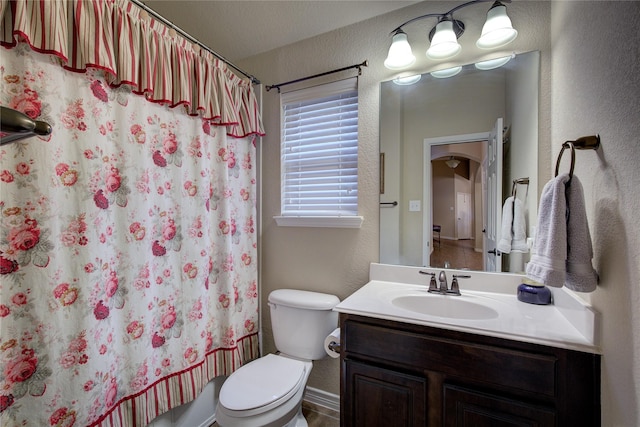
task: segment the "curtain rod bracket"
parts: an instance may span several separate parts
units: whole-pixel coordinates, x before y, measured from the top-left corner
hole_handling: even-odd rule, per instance
[[[339,72],[357,68],[359,77],[362,73],[362,67],[367,67],[369,64],[368,60],[364,60],[362,63],[349,66],[317,74],[278,84],[265,86],[267,92],[274,88],[278,90],[278,93],[280,93],[280,87],[284,86],[316,78]]]

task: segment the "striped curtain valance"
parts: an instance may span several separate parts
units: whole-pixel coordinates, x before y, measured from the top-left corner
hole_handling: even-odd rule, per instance
[[[227,68],[225,63],[209,52],[199,48],[180,36],[172,36],[169,28],[152,18],[142,19],[140,8],[127,0],[0,0],[0,44],[9,49],[25,41],[36,52],[55,55],[67,70],[84,73],[90,67],[103,70],[107,80],[111,86],[129,85],[134,93],[143,95],[151,102],[166,104],[172,107],[183,106],[188,114],[201,117],[214,125],[227,127],[227,134],[233,136],[264,135],[258,106],[251,82],[241,78]]]

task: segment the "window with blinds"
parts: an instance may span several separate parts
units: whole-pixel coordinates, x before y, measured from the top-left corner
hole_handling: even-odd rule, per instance
[[[340,81],[282,94],[281,99],[282,116],[281,165],[281,210],[279,225],[331,226],[359,226],[362,220],[358,216],[358,176],[357,171],[358,149],[358,101],[357,78]],[[297,224],[284,219],[307,218]],[[338,221],[326,221],[333,218]]]

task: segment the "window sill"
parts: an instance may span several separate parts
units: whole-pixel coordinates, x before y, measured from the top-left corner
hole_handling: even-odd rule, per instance
[[[315,217],[311,217],[277,216],[273,216],[278,226],[297,227],[313,227],[336,228],[360,228],[364,220],[362,216],[355,216]]]

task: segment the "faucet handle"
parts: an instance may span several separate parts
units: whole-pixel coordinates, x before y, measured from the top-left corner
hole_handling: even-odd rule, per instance
[[[454,276],[452,281],[451,286],[449,290],[447,290],[447,294],[456,295],[461,295],[459,288],[459,286],[458,281],[456,276]]]
[[[436,273],[432,273],[420,270],[419,271],[420,274],[429,275],[431,276],[428,292],[434,293],[438,293],[439,291],[436,281],[435,277]]]
[[[451,284],[451,288],[446,292],[449,294],[457,295],[461,295],[459,288],[458,278],[471,278],[471,276],[469,275],[453,275],[453,279]]]

